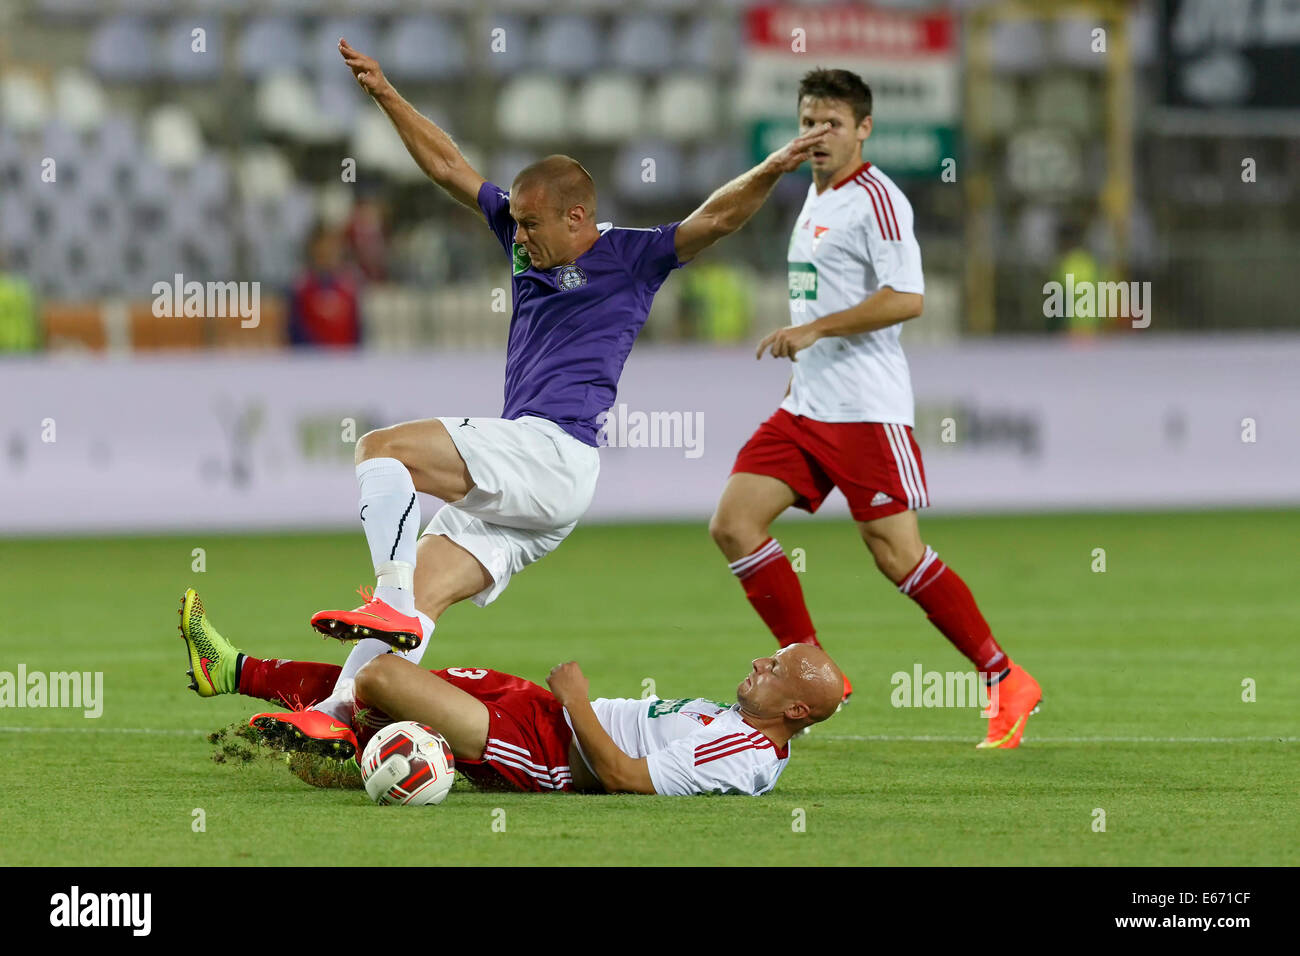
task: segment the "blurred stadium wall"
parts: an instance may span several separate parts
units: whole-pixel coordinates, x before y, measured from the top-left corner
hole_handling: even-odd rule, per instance
[[[506,185],[526,162],[556,150],[578,156],[598,181],[598,218],[632,226],[674,221],[793,133],[796,82],[812,66],[853,68],[874,88],[876,128],[864,154],[893,177],[912,200],[927,273],[926,313],[903,331],[918,394],[918,426],[938,506],[955,509],[1245,504],[1299,501],[1294,266],[1300,259],[1300,87],[1291,76],[1300,51],[1300,17],[1293,3],[1159,0],[819,3],[686,0],[3,0],[0,16],[0,489],[29,503],[0,532],[190,525],[349,524],[351,430],[427,414],[498,414],[509,289],[497,246],[478,220],[423,179],[381,114],[356,86],[334,49],[339,35],[377,57],[399,90],[449,132],[484,176]],[[809,177],[790,175],[750,224],[664,284],[618,399],[631,412],[704,416],[703,451],[610,448],[594,517],[705,516],[738,444],[778,401],[787,369],[745,360],[746,347],[788,319],[785,246]],[[203,301],[192,315],[158,315],[159,288],[257,283],[256,322]],[[1107,309],[1053,309],[1048,287],[1113,283]],[[85,507],[59,507],[71,492]]]

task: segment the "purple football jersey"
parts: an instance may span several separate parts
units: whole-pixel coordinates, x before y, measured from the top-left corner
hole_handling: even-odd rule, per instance
[[[600,238],[573,263],[546,270],[533,268],[525,250],[514,242],[516,225],[509,211],[509,194],[494,184],[485,180],[478,193],[478,204],[512,264],[513,309],[507,349],[503,419],[535,416],[548,419],[588,445],[598,445],[596,417],[614,405],[619,377],[636,337],[645,322],[655,293],[672,270],[681,267],[673,246],[678,222],[644,229],[614,227],[600,223]]]

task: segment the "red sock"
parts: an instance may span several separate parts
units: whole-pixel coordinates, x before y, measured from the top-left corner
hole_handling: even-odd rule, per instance
[[[333,664],[287,660],[262,660],[245,655],[239,675],[239,693],[292,707],[308,707],[329,697],[341,672],[341,667]]]
[[[782,647],[797,643],[809,643],[820,647],[796,574],[778,542],[774,538],[769,538],[752,553],[730,564],[731,571],[740,580],[749,601]]]
[[[926,613],[929,619],[959,651],[971,661],[980,673],[1000,679],[1011,663],[994,638],[969,589],[961,578],[941,561],[928,545],[921,559],[898,586],[899,590],[913,599]]]

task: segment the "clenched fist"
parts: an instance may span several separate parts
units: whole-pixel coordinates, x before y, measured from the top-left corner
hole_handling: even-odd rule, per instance
[[[554,695],[561,704],[566,704],[572,700],[588,700],[588,681],[577,662],[571,661],[555,666],[547,677],[547,683]]]

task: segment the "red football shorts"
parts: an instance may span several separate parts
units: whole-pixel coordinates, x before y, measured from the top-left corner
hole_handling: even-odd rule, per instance
[[[799,497],[796,506],[815,513],[832,489],[838,487],[846,497],[854,520],[868,521],[929,505],[922,458],[909,425],[869,422],[828,423],[806,418],[780,408],[760,426],[739,452],[731,474],[750,473],[774,477],[788,484]]]
[[[562,705],[547,689],[522,678],[490,669],[453,667],[434,671],[436,675],[475,697],[487,707],[489,718],[487,742],[482,760],[472,761],[457,758],[457,769],[478,785],[496,789],[513,789],[541,792],[572,789],[572,776],[569,764],[569,747],[573,734],[564,718]]]

